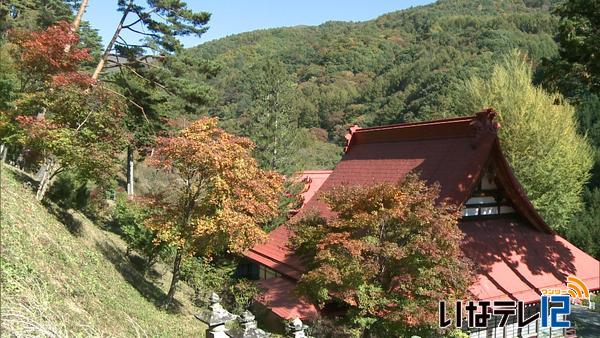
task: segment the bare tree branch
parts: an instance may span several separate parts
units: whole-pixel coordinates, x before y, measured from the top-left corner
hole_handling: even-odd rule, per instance
[[[124,27],[124,29],[127,29],[133,32],[144,35],[148,36],[157,37],[155,38],[160,38],[160,36],[156,34],[139,31],[130,27]]]
[[[76,134],[87,121],[93,112],[91,109],[90,111],[82,122],[83,123],[80,123],[76,129],[75,133],[76,131]]]
[[[161,50],[153,47],[149,45],[145,44],[144,45],[132,44],[123,43],[119,41],[115,41],[115,45],[116,44],[128,47],[130,48],[133,47],[145,48],[150,49],[157,52],[161,52]]]
[[[138,108],[142,113],[144,117],[144,118],[148,124],[151,124],[147,116],[143,107],[132,100],[128,98],[122,94],[115,91],[105,86],[103,88],[125,99]]]
[[[175,94],[171,92],[162,84],[156,81],[151,80],[145,77],[140,74],[134,69],[131,67],[127,65],[124,65],[124,66],[137,76],[142,79],[148,82],[149,83],[153,84],[165,91],[166,93],[170,95],[175,96]]]

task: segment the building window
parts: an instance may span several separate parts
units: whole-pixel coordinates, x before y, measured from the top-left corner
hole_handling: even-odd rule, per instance
[[[469,207],[465,208],[463,212],[463,216],[467,217],[470,216],[477,216],[479,213],[479,208],[467,208]]]
[[[501,188],[499,188],[496,182],[495,173],[489,169],[485,171],[477,185],[475,190],[469,199],[465,203],[462,217],[482,217],[516,213],[510,202],[503,194]]]
[[[261,280],[268,279],[281,276],[281,274],[276,271],[269,268],[263,265],[260,265],[259,268],[259,279]]]

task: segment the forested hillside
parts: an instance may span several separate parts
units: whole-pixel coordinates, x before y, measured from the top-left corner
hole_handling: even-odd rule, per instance
[[[333,168],[341,157],[347,128],[355,123],[362,127],[468,115],[492,106],[502,127],[498,134],[505,156],[532,203],[551,228],[585,251],[600,259],[600,90],[599,27],[600,3],[596,0],[447,0],[386,14],[367,22],[328,22],[315,27],[301,26],[242,33],[186,49],[180,39],[186,36],[201,37],[211,23],[211,13],[190,7],[182,0],[114,0],[120,20],[103,46],[96,27],[102,14],[86,1],[58,0],[0,0],[0,109],[1,229],[2,333],[19,336],[36,335],[191,336],[201,327],[190,315],[207,306],[207,294],[217,291],[226,307],[239,314],[251,304],[260,290],[236,273],[244,252],[255,246],[302,205],[301,185],[292,173],[308,169]],[[410,323],[386,315],[389,302],[377,276],[350,286],[360,291],[358,301],[346,302],[357,317],[336,319],[331,330],[361,334],[380,323],[386,338],[394,333],[439,332],[439,327],[420,314],[421,300],[437,305],[441,282],[454,280],[445,296],[466,289],[466,278],[460,283],[438,271],[463,271],[456,218],[440,231],[426,222],[439,212],[437,191],[416,177],[404,187],[383,186],[375,198],[366,186],[337,197],[355,211],[375,201],[404,196],[431,206],[408,218],[412,227],[452,235],[441,237],[443,249],[423,260],[421,246],[412,246],[419,262],[411,268],[426,278],[429,289],[417,280],[386,267],[386,280],[401,280],[406,293],[392,302],[409,306]],[[362,237],[388,213],[370,223],[362,220],[353,231]],[[398,239],[389,243],[405,253],[412,239]],[[453,264],[445,270],[427,260],[437,257]],[[372,204],[377,214],[387,202]],[[307,232],[309,242],[317,243],[314,233]],[[348,261],[335,259],[348,272]],[[318,224],[306,217],[308,227]]]
[[[256,81],[251,75],[256,66],[266,63],[280,63],[290,77],[286,79],[294,89],[296,95],[291,100],[292,127],[311,128],[317,138],[341,145],[348,125],[354,123],[365,126],[421,120],[451,116],[450,108],[453,90],[456,84],[474,75],[486,76],[502,55],[515,48],[522,50],[535,62],[557,53],[557,45],[553,40],[558,20],[548,12],[552,5],[538,1],[490,1],[452,0],[390,13],[370,21],[361,23],[329,22],[316,27],[296,27],[253,31],[206,43],[187,51],[192,55],[221,63],[221,71],[213,80],[218,99],[211,108],[212,112],[225,120],[225,124],[235,131],[253,136],[254,130],[246,130],[243,123],[253,119],[248,112],[252,102],[248,88]]]
[[[223,126],[230,131],[248,136],[257,143],[256,154],[262,165],[284,172],[315,168],[332,168],[339,158],[347,129],[351,125],[368,126],[426,120],[472,114],[483,106],[466,108],[464,85],[473,79],[492,80],[494,68],[515,50],[530,63],[533,72],[530,80],[546,89],[549,94],[560,92],[575,107],[579,130],[595,148],[596,163],[583,198],[585,208],[570,221],[568,216],[581,208],[581,183],[565,190],[554,184],[549,190],[560,196],[573,195],[573,207],[564,207],[565,201],[537,191],[539,177],[556,177],[558,182],[568,181],[563,175],[535,167],[535,183],[529,184],[527,177],[520,177],[536,206],[553,226],[561,229],[568,238],[596,255],[598,250],[591,239],[599,230],[593,215],[600,175],[597,145],[600,140],[597,108],[600,101],[585,85],[585,72],[574,63],[581,55],[570,55],[568,38],[563,38],[563,52],[559,55],[561,36],[568,36],[576,28],[560,22],[561,14],[576,17],[586,11],[586,2],[571,2],[573,7],[556,11],[559,1],[499,1],[443,0],[432,4],[386,14],[368,22],[328,22],[316,27],[303,26],[253,31],[202,44],[185,52],[185,56],[214,61],[221,69],[210,81],[217,99],[209,103],[209,112],[219,117]],[[594,39],[591,33],[589,38],[573,35],[572,40],[587,46]],[[507,97],[507,102],[514,102],[514,110],[530,109],[519,105],[515,97]],[[560,209],[564,216],[556,218],[549,215]],[[527,151],[522,149],[513,155],[528,157]],[[579,175],[576,180],[585,182],[588,175]],[[515,119],[508,123],[526,123]],[[521,137],[502,133],[503,137]],[[511,110],[510,104],[502,108]],[[523,125],[525,131],[532,126]]]

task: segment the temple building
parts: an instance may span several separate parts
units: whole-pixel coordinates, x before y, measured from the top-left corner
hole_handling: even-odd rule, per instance
[[[539,310],[541,289],[564,288],[567,276],[576,275],[591,291],[600,290],[600,262],[556,234],[544,221],[533,207],[514,175],[502,151],[497,134],[498,124],[494,122],[495,112],[487,110],[474,116],[368,128],[350,127],[344,156],[333,171],[307,171],[302,174],[308,185],[304,193],[305,204],[289,223],[299,219],[308,211],[316,211],[327,217],[333,214],[318,197],[319,193],[340,185],[368,185],[381,182],[397,182],[410,172],[416,172],[426,181],[440,184],[440,200],[462,206],[463,213],[458,225],[464,234],[462,249],[466,256],[472,260],[476,269],[476,281],[469,290],[474,300],[521,300],[527,304],[526,312],[531,313]],[[302,262],[287,245],[293,228],[283,225],[270,232],[268,242],[256,246],[245,253],[248,263],[245,267],[246,275],[255,278],[263,293],[259,300],[275,315],[284,319],[296,317],[309,320],[319,310],[307,301],[299,298],[293,292],[296,282],[304,271]],[[539,319],[520,329],[513,317],[505,327],[496,327],[494,318],[486,329],[469,329],[471,337],[491,337],[570,336],[565,330],[551,330],[540,328]]]

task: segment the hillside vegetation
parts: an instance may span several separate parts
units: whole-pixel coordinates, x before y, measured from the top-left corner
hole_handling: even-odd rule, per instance
[[[69,0],[19,0],[0,5],[0,155],[14,170],[0,164],[0,226],[1,336],[142,336],[175,337],[202,336],[203,326],[191,315],[206,303],[207,292],[219,292],[226,307],[236,314],[248,307],[259,291],[251,281],[235,278],[240,256],[302,204],[295,193],[303,187],[293,178],[284,183],[284,177],[304,169],[332,168],[340,160],[347,127],[409,122],[471,114],[483,108],[493,107],[500,113],[502,147],[526,193],[548,223],[573,243],[597,257],[600,252],[599,169],[584,189],[595,151],[596,169],[600,168],[598,96],[595,44],[599,11],[594,1],[567,0],[555,7],[555,0],[442,0],[430,5],[390,13],[366,22],[328,22],[319,26],[272,29],[238,34],[185,50],[177,39],[192,33],[198,36],[206,30],[210,14],[191,11],[183,1],[118,1],[123,23],[138,15],[139,30],[128,24],[119,25],[103,56],[94,22],[80,22]],[[365,303],[368,317],[345,317],[330,325],[335,332],[367,332],[381,322],[382,336],[399,336],[389,332],[438,329],[434,319],[411,309],[407,323],[386,315],[389,302],[376,302],[388,287],[369,282],[355,285],[361,299],[347,301],[349,315]],[[419,295],[436,304],[435,292],[419,292],[423,283],[406,283],[400,303]],[[438,198],[423,189],[417,189],[417,199],[432,203]],[[397,279],[403,272],[391,271],[389,279]],[[444,252],[455,258],[461,250]],[[443,288],[466,288],[456,283]],[[126,157],[127,177],[122,176]],[[84,0],[78,13],[86,12]],[[544,90],[561,91],[565,97]]]
[[[163,277],[145,278],[134,269],[129,259],[124,256],[125,244],[114,234],[100,229],[79,213],[62,210],[52,206],[45,208],[35,198],[35,194],[7,167],[1,166],[1,272],[2,336],[49,336],[54,337],[77,336],[109,336],[113,337],[138,336],[198,337],[203,336],[204,326],[193,317],[193,308],[188,299],[189,289],[183,288],[177,297],[175,310],[169,312],[161,309],[160,305],[165,296],[170,274],[162,272]]]
[[[249,88],[254,65],[266,59],[282,61],[288,73],[293,75],[295,89],[298,96],[294,101],[298,128],[309,128],[321,140],[343,144],[346,128],[353,123],[366,126],[448,117],[458,114],[470,114],[474,112],[452,112],[451,105],[456,85],[473,76],[487,77],[501,57],[515,48],[525,52],[533,62],[557,54],[557,45],[553,40],[557,27],[558,19],[550,14],[552,1],[499,1],[448,0],[387,14],[367,22],[329,22],[313,27],[306,26],[261,30],[235,35],[203,44],[187,51],[189,55],[215,61],[221,65],[221,72],[212,80],[219,97],[209,111],[221,117],[225,125],[236,131],[253,135],[243,127],[249,117],[247,113],[253,102]]]
[[[540,0],[441,0],[432,4],[389,13],[367,22],[328,22],[318,26],[305,26],[260,30],[234,35],[200,45],[185,52],[184,56],[215,61],[221,70],[211,81],[218,99],[209,106],[210,113],[219,116],[223,126],[233,132],[250,136],[257,144],[257,157],[267,153],[271,158],[260,163],[284,172],[306,169],[331,168],[337,163],[348,127],[353,124],[363,127],[470,115],[481,109],[491,106],[500,111],[503,128],[501,134],[505,143],[510,124],[520,124],[524,129],[510,137],[521,141],[531,137],[543,140],[539,145],[559,149],[549,138],[529,135],[532,115],[543,121],[546,114],[534,111],[542,106],[534,100],[531,106],[523,105],[519,96],[507,90],[486,93],[486,99],[468,106],[464,88],[476,78],[480,87],[493,86],[494,70],[505,58],[524,57],[532,70],[528,75],[526,87],[536,91],[530,84],[547,89],[550,98],[560,91],[575,110],[577,132],[585,137],[595,149],[595,165],[581,204],[582,183],[588,180],[589,152],[570,151],[560,159],[572,164],[547,169],[541,164],[546,158],[530,159],[531,150],[527,147],[517,151],[507,148],[509,158],[528,157],[524,169],[511,162],[517,173],[529,170],[537,172],[533,180],[523,175],[518,177],[534,204],[553,227],[563,229],[562,234],[591,254],[598,256],[598,246],[592,239],[600,227],[593,212],[600,180],[598,95],[585,89],[585,84],[594,78],[594,62],[590,60],[591,70],[575,63],[572,68],[556,60],[562,57],[573,62],[583,62],[587,55],[593,59],[593,43],[598,40],[593,26],[596,7],[592,2]],[[586,163],[575,170],[567,169],[567,176],[555,175],[553,171],[576,163]],[[286,90],[275,91],[264,78],[277,78]],[[572,23],[563,16],[569,3],[574,7]],[[518,119],[507,110],[527,112]],[[572,196],[570,203],[554,196]],[[570,176],[576,184],[564,186]],[[284,97],[285,105],[271,97]],[[294,142],[293,133],[304,136]],[[559,44],[561,35],[570,39]],[[564,232],[568,226],[573,232]]]

